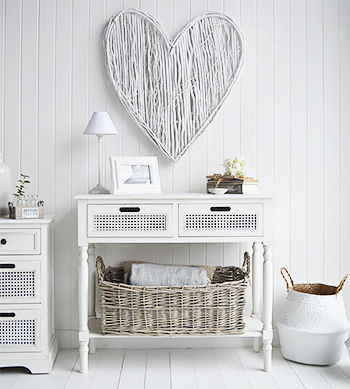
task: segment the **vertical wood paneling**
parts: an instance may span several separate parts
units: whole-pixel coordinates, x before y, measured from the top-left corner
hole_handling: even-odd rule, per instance
[[[296,280],[306,279],[306,267],[307,243],[306,239],[307,223],[306,215],[307,215],[306,203],[307,193],[307,172],[305,168],[307,160],[307,95],[306,82],[307,78],[306,67],[306,0],[290,1],[291,55],[290,57],[291,61],[291,128],[290,140],[291,144],[291,159],[290,163],[291,179],[291,254],[292,263],[291,268]]]
[[[339,52],[339,16],[338,1],[334,0],[324,0],[323,8],[324,26],[324,137],[324,178],[325,182],[324,201],[324,258],[325,282],[332,283],[338,283],[340,262],[330,259],[340,258],[340,177],[340,103],[339,99],[340,95]],[[335,184],[333,187],[328,186],[331,181]]]
[[[348,249],[347,245],[350,235],[350,204],[349,200],[350,186],[350,177],[348,168],[350,165],[350,158],[349,154],[350,146],[350,133],[349,129],[350,123],[349,113],[350,103],[350,76],[349,72],[350,62],[350,47],[349,28],[350,6],[348,1],[344,0],[340,0],[339,10],[340,54],[340,119],[341,137],[340,141],[341,169],[340,185],[341,197],[341,208],[340,257],[340,270],[339,279],[346,274],[350,274],[350,263],[348,255]],[[345,302],[346,307],[349,317],[350,307],[350,298],[346,297]],[[350,296],[349,286],[347,286],[347,296]]]
[[[4,68],[4,102],[4,116],[3,123],[5,135],[4,136],[4,145],[6,160],[6,164],[11,167],[13,187],[15,185],[19,177],[21,167],[20,163],[21,159],[20,146],[21,137],[20,128],[21,98],[20,94],[21,88],[21,33],[22,9],[20,0],[6,1],[5,6],[4,51],[5,49]]]
[[[206,174],[222,171],[223,158],[242,154],[250,160],[249,174],[260,180],[260,193],[275,193],[274,214],[275,240],[274,252],[275,292],[275,317],[279,316],[286,289],[279,273],[280,266],[286,266],[298,282],[315,281],[336,284],[349,269],[348,252],[350,210],[348,195],[350,188],[348,168],[350,143],[349,128],[349,4],[347,0],[245,0],[163,0],[44,0],[0,0],[0,51],[0,149],[12,171],[14,185],[21,170],[31,176],[32,188],[45,202],[46,213],[56,213],[55,275],[56,327],[59,331],[77,328],[77,289],[76,206],[72,197],[79,192],[86,192],[97,184],[97,138],[82,135],[93,112],[107,110],[116,126],[120,135],[104,137],[103,150],[103,184],[111,188],[109,155],[157,155],[163,192],[205,192]],[[125,8],[138,8],[155,16],[171,36],[184,27],[187,22],[206,11],[222,11],[235,20],[242,30],[246,40],[246,55],[241,78],[205,134],[179,162],[172,164],[143,135],[124,110],[107,77],[102,43],[104,27],[112,15]],[[159,263],[198,264],[241,264],[243,250],[251,250],[251,244],[131,245],[97,245],[95,252],[102,255],[107,263],[116,264],[128,259],[141,259]],[[350,310],[350,298],[344,293],[346,305]]]
[[[71,161],[72,157],[71,131],[72,109],[72,0],[62,0],[56,2],[56,26],[55,45],[56,49],[55,58],[55,152],[55,231],[55,256],[56,260],[55,271],[55,278],[60,281],[55,283],[55,315],[57,328],[69,329],[71,320],[71,304],[66,304],[74,295],[71,289],[72,278],[70,272],[70,261],[66,260],[72,255],[69,249],[71,240],[71,230],[75,227],[71,222],[72,193],[71,189],[72,181]]]
[[[249,176],[256,177],[257,171],[256,167],[257,161],[256,157],[257,153],[257,0],[248,0],[241,3],[241,28],[244,33],[246,45],[246,52],[244,68],[241,75],[241,155],[249,159]]]
[[[307,1],[307,88],[308,92],[307,97],[308,114],[307,119],[308,132],[307,137],[307,171],[308,183],[307,218],[308,222],[307,229],[307,234],[308,278],[310,282],[323,279],[323,216],[324,218],[323,209],[324,167],[319,158],[323,155],[324,141],[323,108],[324,97],[323,88],[323,43],[322,8],[319,1],[315,0]]]
[[[21,157],[21,172],[30,176],[30,185],[28,185],[28,193],[37,193],[38,188],[37,181],[37,165],[38,145],[37,122],[37,106],[38,102],[37,89],[38,79],[37,81],[38,59],[38,4],[37,0],[30,0],[28,1],[23,1],[22,12],[22,27],[21,80]]]
[[[5,148],[4,145],[5,134],[4,129],[4,70],[5,52],[4,48],[5,32],[4,33],[5,27],[5,0],[1,0],[0,3],[0,54],[1,52],[0,59],[0,152],[2,153],[2,157],[5,158],[4,151]]]
[[[55,172],[55,73],[55,43],[56,21],[56,4],[54,0],[50,2],[41,2],[39,5],[39,29],[38,82],[38,153],[37,157],[38,167],[38,196],[45,201],[45,211],[49,214],[54,214]]]
[[[290,103],[290,35],[289,0],[283,0],[274,3],[274,17],[273,21],[274,29],[274,193],[275,197],[274,202],[274,264],[275,296],[284,296],[285,294],[285,285],[280,273],[281,266],[291,269],[291,243],[290,239],[291,221],[290,167],[291,144],[290,143],[290,122],[291,118]],[[283,298],[279,297],[274,300],[276,311],[281,313]]]
[[[264,4],[258,3],[257,13],[257,23],[258,27],[257,38],[257,59],[258,63],[257,76],[257,97],[258,101],[257,112],[257,157],[257,167],[256,176],[260,182],[260,186],[259,190],[264,193],[272,193],[273,189],[273,176],[271,173],[273,170],[273,86],[273,75],[274,69],[273,56],[274,52],[273,41],[273,23],[270,22],[273,18],[273,1],[266,0]]]
[[[237,156],[241,154],[241,81],[239,77],[233,90],[227,98],[225,105],[222,107],[224,119],[223,148],[223,154],[224,158]],[[239,28],[241,27],[241,4],[240,0],[236,0],[232,1],[224,1],[224,12],[232,18]],[[245,72],[245,65],[243,65],[242,72]],[[245,32],[241,33],[245,36]]]

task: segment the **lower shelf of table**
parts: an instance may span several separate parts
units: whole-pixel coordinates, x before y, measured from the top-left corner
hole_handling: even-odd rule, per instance
[[[246,325],[244,334],[236,334],[228,335],[224,334],[202,335],[136,335],[114,334],[102,334],[101,329],[100,319],[92,317],[89,321],[90,339],[109,338],[122,338],[126,339],[129,338],[138,339],[136,338],[143,339],[162,338],[166,339],[171,338],[199,338],[205,336],[205,338],[216,338],[220,337],[241,338],[258,338],[262,337],[262,329],[263,325],[260,318],[255,318],[246,316],[245,321]]]

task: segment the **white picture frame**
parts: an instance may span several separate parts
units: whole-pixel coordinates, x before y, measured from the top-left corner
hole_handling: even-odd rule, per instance
[[[111,171],[113,187],[113,194],[128,193],[161,193],[158,165],[158,161],[156,156],[110,156]]]

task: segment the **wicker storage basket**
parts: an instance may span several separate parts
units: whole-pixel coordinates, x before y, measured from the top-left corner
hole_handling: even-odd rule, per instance
[[[342,289],[346,279],[347,275],[343,278],[338,287],[321,284],[295,284],[287,270],[282,267],[281,272],[286,282],[288,294],[283,310],[282,315],[277,322],[280,338],[282,355],[287,359],[302,363],[316,365],[329,365],[337,362],[342,356],[344,352],[344,343],[347,337],[350,326],[346,316],[345,308],[342,296]],[[290,286],[283,272],[287,273],[290,279],[292,285]]]
[[[236,267],[216,267],[212,283],[205,286],[162,287],[148,287],[133,286],[123,283],[124,277],[123,267],[110,267],[106,268],[101,257],[97,258],[96,263],[101,309],[101,328],[103,334],[110,334],[167,335],[189,335],[236,334],[243,333],[245,325],[244,320],[246,302],[245,297],[250,269],[250,259],[249,254],[245,252],[243,265],[241,269]]]

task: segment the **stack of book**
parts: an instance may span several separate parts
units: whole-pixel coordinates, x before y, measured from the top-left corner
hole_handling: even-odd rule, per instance
[[[209,189],[217,187],[220,188],[224,188],[228,189],[227,194],[258,194],[258,181],[251,178],[239,178],[226,175],[215,174],[211,176],[207,176],[207,193],[210,193]]]

